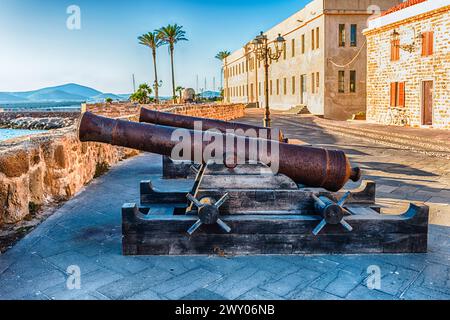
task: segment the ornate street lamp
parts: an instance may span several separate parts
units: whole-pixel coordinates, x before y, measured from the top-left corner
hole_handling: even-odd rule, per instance
[[[391,35],[391,40],[394,45],[407,52],[411,53],[415,51],[415,47],[416,43],[415,44],[416,36],[414,36],[414,42],[410,44],[401,45],[400,42],[400,34],[395,28],[393,32]],[[415,28],[414,30],[414,35],[415,33]]]
[[[283,52],[286,40],[285,40],[280,33],[277,38],[273,41],[274,45],[274,49],[268,45],[270,44],[266,35],[262,31],[252,42],[254,52],[258,61],[264,61],[265,75],[265,108],[264,127],[271,127],[270,111],[269,96],[269,60],[278,60]]]

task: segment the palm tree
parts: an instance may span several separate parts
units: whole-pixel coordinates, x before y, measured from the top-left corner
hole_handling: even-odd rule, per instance
[[[151,101],[151,97],[150,96],[152,92],[152,90],[149,85],[144,83],[140,85],[138,90],[130,96],[130,100],[133,102],[137,102],[141,104],[147,104]]]
[[[153,60],[154,68],[155,81],[153,86],[155,90],[155,102],[159,104],[159,87],[157,71],[156,52],[157,48],[161,46],[163,44],[162,40],[158,37],[156,32],[150,32],[148,33],[143,35],[139,37],[138,38],[140,44],[149,47],[152,51]]]
[[[181,102],[182,96],[182,92],[185,88],[181,86],[179,86],[176,88],[176,92],[180,93],[179,94],[180,100]]]
[[[228,58],[231,54],[231,52],[227,51],[221,51],[214,57],[219,60],[223,63],[225,61],[226,63],[226,58]],[[221,72],[221,85],[223,91],[223,84],[224,68],[225,67],[222,63]],[[226,87],[228,87],[228,82],[226,78]],[[225,93],[225,90],[224,91]]]
[[[158,38],[162,41],[164,45],[168,45],[171,57],[172,77],[172,82],[173,98],[176,98],[175,76],[174,69],[174,48],[175,44],[181,41],[187,41],[189,40],[185,37],[186,33],[183,29],[183,27],[176,24],[172,25],[168,25],[163,27],[156,31]]]

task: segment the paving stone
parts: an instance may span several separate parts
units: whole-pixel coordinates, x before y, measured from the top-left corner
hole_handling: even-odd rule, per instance
[[[92,296],[91,292],[101,287],[118,280],[122,278],[122,275],[113,272],[108,270],[98,270],[81,276],[81,283],[80,289],[75,289],[71,290],[67,288],[67,284],[65,283],[54,286],[45,290],[44,294],[54,300],[76,300],[83,299],[83,297],[87,297]]]
[[[105,253],[95,257],[95,262],[106,268],[107,268],[121,274],[127,274],[129,273],[134,274],[144,270],[152,266],[152,265],[141,260],[135,257],[127,257],[120,254],[109,253]]]
[[[438,291],[418,286],[411,286],[401,297],[401,299],[410,300],[444,300],[449,301],[450,299],[450,294],[448,294]]]
[[[66,275],[62,272],[57,270],[53,270],[34,278],[25,280],[23,279],[19,279],[13,283],[17,284],[14,289],[10,291],[5,295],[0,294],[3,298],[8,299],[17,299],[24,300],[28,297],[37,296],[41,295],[47,289],[58,284],[66,283]]]
[[[214,283],[207,286],[207,289],[225,297],[230,300],[234,300],[246,292],[262,284],[272,277],[270,273],[266,271],[262,271],[257,268],[253,267],[245,267],[235,271],[234,273],[228,275],[224,275],[220,280]]]
[[[329,256],[325,255],[323,256],[280,256],[280,260],[281,259],[293,265],[298,268],[305,268],[323,273],[335,269],[339,265],[339,261],[334,261],[328,258]]]
[[[169,272],[175,275],[185,274],[188,271],[195,269],[199,267],[199,262],[206,261],[207,257],[190,257],[186,256],[182,257],[172,256],[161,256],[157,257],[139,258],[145,261],[151,260],[154,264],[158,268]]]
[[[378,290],[373,290],[369,289],[366,285],[359,285],[353,289],[346,297],[346,300],[396,300],[396,297],[394,296]]]
[[[289,299],[294,300],[343,300],[342,298],[324,291],[316,289],[311,287],[306,287],[308,288],[303,288],[299,290],[294,291],[290,296]]]
[[[242,268],[252,262],[245,259],[226,258],[222,257],[213,256],[202,259],[198,261],[202,268],[203,268],[214,273],[227,274],[232,273],[241,268]]]
[[[273,293],[279,296],[287,296],[291,292],[298,289],[307,287],[307,286],[321,275],[321,273],[303,268],[303,269],[283,277],[280,279],[273,281],[269,280],[264,284],[259,287]]]
[[[78,266],[81,271],[81,275],[86,274],[101,268],[98,264],[96,264],[94,259],[85,256],[75,252],[65,252],[60,254],[46,258],[45,260],[59,268],[61,270],[65,272],[69,266]]]
[[[156,268],[149,268],[149,269],[130,276],[126,276],[121,279],[103,286],[97,289],[98,292],[102,294],[111,299],[122,299],[126,298],[131,297],[136,294],[144,291],[156,285],[166,281],[173,277],[173,275],[166,271]]]
[[[440,292],[447,295],[450,295],[450,266],[443,265],[439,264],[431,264],[426,267],[416,280],[413,285],[416,287],[422,287],[422,288]]]
[[[226,298],[213,292],[206,289],[199,289],[189,294],[182,298],[180,299],[183,300],[226,300]]]
[[[141,300],[151,301],[160,300],[167,300],[159,295],[150,289],[140,292],[135,294],[127,298],[126,300],[138,301]]]
[[[236,299],[239,300],[284,300],[284,298],[275,294],[275,293],[264,290],[260,288],[253,288],[253,289],[245,293],[241,296]]]
[[[311,286],[316,289],[322,290],[328,293],[344,298],[363,281],[364,277],[357,273],[348,271],[347,269],[343,270],[336,269],[327,273],[323,274],[318,280],[313,282]]]
[[[276,280],[282,278],[287,275],[289,275],[299,270],[299,267],[294,264],[284,260],[279,257],[281,256],[246,256],[244,257],[237,257],[233,260],[241,263],[239,264],[251,267],[256,266],[261,270],[269,272],[271,275],[271,279]]]
[[[164,282],[152,287],[152,291],[165,296],[172,300],[181,298],[201,288],[205,287],[209,284],[222,277],[220,274],[210,272],[204,269],[199,268],[188,272],[181,275],[176,276]]]

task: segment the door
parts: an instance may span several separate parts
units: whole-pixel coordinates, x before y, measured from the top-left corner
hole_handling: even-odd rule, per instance
[[[306,75],[301,75],[300,82],[300,104],[304,105],[305,103],[306,84]]]
[[[422,125],[432,125],[433,123],[433,81],[424,81],[422,85]]]

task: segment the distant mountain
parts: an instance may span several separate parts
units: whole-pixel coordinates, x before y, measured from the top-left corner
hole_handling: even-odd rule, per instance
[[[28,100],[25,98],[20,97],[12,94],[6,93],[0,93],[0,102],[6,103],[19,102],[24,102]]]
[[[44,88],[32,91],[18,92],[8,92],[0,93],[0,102],[6,103],[23,102],[62,102],[67,101],[82,102],[86,101],[95,102],[103,101],[107,98],[111,98],[114,100],[127,100],[130,95],[117,95],[109,93],[103,93],[92,88],[72,83],[63,85]]]
[[[49,91],[38,91],[34,93],[27,96],[27,99],[31,101],[81,101],[86,100],[86,97],[84,96],[73,94],[60,90],[53,90]]]
[[[221,92],[211,91],[206,91],[202,93],[199,95],[203,98],[207,98],[208,99],[213,98],[217,98],[221,96],[220,93]]]

